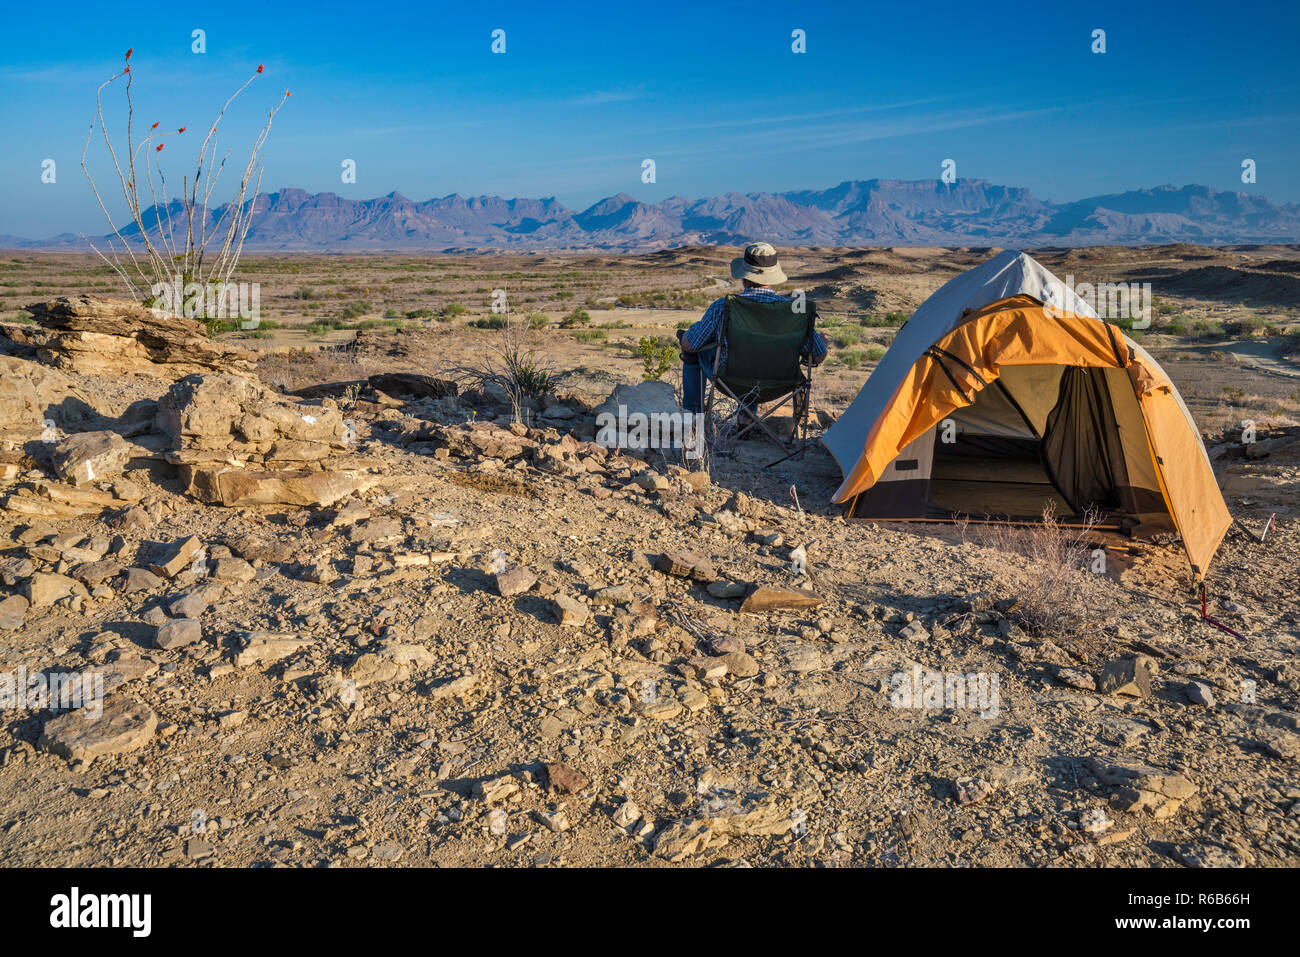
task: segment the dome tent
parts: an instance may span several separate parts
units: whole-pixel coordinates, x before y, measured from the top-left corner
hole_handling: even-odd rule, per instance
[[[1171,381],[1153,358],[1026,253],[1007,250],[945,284],[916,309],[855,399],[822,438],[845,476],[832,501],[848,504],[851,517],[883,520],[949,520],[961,515],[992,520],[1034,521],[1050,501],[1064,521],[1095,510],[1102,526],[1138,535],[1177,530],[1196,578],[1202,578],[1231,521],[1194,421]]]

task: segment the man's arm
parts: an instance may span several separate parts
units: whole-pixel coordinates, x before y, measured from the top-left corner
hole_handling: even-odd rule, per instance
[[[685,351],[695,351],[714,342],[718,335],[725,299],[719,299],[711,303],[701,318],[680,336],[680,342]]]
[[[825,340],[820,333],[814,329],[805,343],[803,353],[810,356],[814,365],[819,365],[826,357],[828,353],[828,348]]]

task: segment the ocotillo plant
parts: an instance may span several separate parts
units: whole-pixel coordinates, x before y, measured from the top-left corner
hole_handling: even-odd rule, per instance
[[[160,122],[154,122],[139,142],[134,139],[132,48],[126,52],[124,69],[99,85],[96,91],[96,115],[90,125],[80,163],[111,230],[105,252],[88,239],[89,246],[120,276],[133,298],[150,299],[147,290],[163,285],[171,288],[178,276],[182,284],[205,290],[209,283],[227,283],[236,268],[251,224],[265,159],[264,148],[273,120],[291,94],[287,89],[256,136],[234,196],[220,206],[214,222],[209,222],[212,196],[230,155],[229,150],[217,160],[218,126],[233,102],[263,71],[263,64],[226,101],[211,124],[199,150],[193,175],[183,175],[178,214],[173,218],[174,201],[168,194],[162,159],[166,138],[185,134],[187,126],[159,133]],[[110,212],[85,160],[97,127],[102,136],[138,235],[128,240]],[[120,154],[104,118],[103,90],[124,77],[126,106],[125,150]],[[145,221],[140,199],[146,189],[152,211],[152,224]],[[174,310],[179,310],[180,297],[172,298]]]

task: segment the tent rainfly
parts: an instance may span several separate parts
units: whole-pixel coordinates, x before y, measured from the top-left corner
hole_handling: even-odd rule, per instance
[[[1100,526],[1137,535],[1178,531],[1195,577],[1202,579],[1231,521],[1194,421],[1174,385],[1153,358],[1026,253],[1007,250],[945,284],[915,311],[852,403],[823,437],[845,477],[832,501],[848,504],[851,517],[880,520],[947,520],[1034,521],[1050,502],[1060,520],[1080,522],[1091,512]]]

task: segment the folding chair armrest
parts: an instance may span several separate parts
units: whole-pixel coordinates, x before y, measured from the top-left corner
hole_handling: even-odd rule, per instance
[[[685,346],[684,340],[679,339],[679,343],[680,351],[684,354],[694,354],[718,347],[720,344],[720,340],[715,340],[712,342],[702,345],[697,348],[692,349]]]

